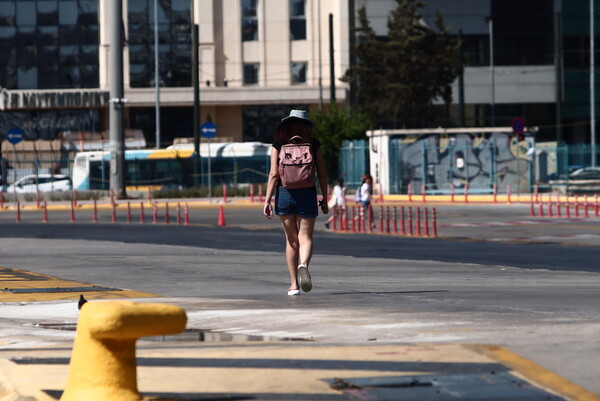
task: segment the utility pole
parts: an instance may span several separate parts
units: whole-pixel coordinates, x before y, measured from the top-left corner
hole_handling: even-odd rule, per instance
[[[494,59],[494,52],[493,29],[493,21],[491,17],[488,17],[489,34],[490,66],[490,76],[491,96],[490,125],[495,127],[495,82]]]
[[[330,58],[330,103],[334,105],[336,101],[335,88],[335,76],[334,53],[334,47],[333,24],[333,15],[331,12],[329,15],[329,36]]]
[[[110,0],[110,8],[111,15],[109,29],[110,46],[109,53],[109,78],[110,84],[109,97],[109,108],[110,158],[110,190],[120,199],[126,198],[125,179],[125,151],[123,117],[123,110],[126,99],[124,99],[123,72],[123,37],[122,26],[123,22],[122,15],[122,0]]]
[[[319,110],[323,110],[323,96],[322,73],[322,65],[321,32],[321,1],[317,0],[318,2],[318,9],[317,13],[318,23],[318,64],[319,62],[318,69],[318,76],[319,98]]]
[[[158,0],[154,0],[154,30],[155,64],[155,83],[156,101],[155,110],[156,118],[155,122],[156,126],[156,149],[160,149],[161,142],[160,119],[160,85],[159,62],[159,46],[158,23]]]
[[[595,40],[594,17],[595,19],[594,10],[594,0],[590,0],[590,110],[591,114],[590,118],[591,130],[591,166],[596,167],[596,134],[595,101]]]

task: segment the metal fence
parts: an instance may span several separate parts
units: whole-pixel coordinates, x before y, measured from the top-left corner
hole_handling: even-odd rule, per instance
[[[364,140],[353,140],[351,141],[343,141],[339,154],[338,163],[338,170],[345,183],[345,187],[353,189],[359,187],[361,183],[363,174],[369,173],[369,153],[368,142]]]
[[[588,193],[600,192],[600,173],[595,181],[580,188],[571,175],[576,169],[591,166],[591,146],[586,144],[551,146],[540,144],[536,145],[533,141],[516,141],[510,134],[498,133],[485,138],[479,138],[468,135],[456,135],[452,138],[442,138],[434,136],[423,137],[413,141],[408,141],[403,138],[392,138],[389,143],[387,164],[390,194],[424,193],[431,194],[447,194],[466,190],[470,193],[505,193],[509,191],[517,193],[525,193],[537,190],[542,191],[571,193],[584,191]],[[340,151],[339,165],[350,187],[360,184],[360,177],[369,170],[367,139],[349,142],[345,141]]]

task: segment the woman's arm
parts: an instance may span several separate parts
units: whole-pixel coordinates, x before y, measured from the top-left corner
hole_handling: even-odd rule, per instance
[[[324,158],[321,148],[318,148],[316,155],[316,162],[317,174],[324,201],[327,196],[327,175],[325,167]],[[324,206],[322,206],[322,210],[324,214],[328,214],[328,206],[325,200],[324,202]]]
[[[276,186],[279,180],[278,164],[279,152],[273,146],[271,150],[270,165],[270,170],[268,178],[266,193],[265,202],[263,209],[263,213],[268,219],[272,218],[273,212],[271,201],[275,191]]]

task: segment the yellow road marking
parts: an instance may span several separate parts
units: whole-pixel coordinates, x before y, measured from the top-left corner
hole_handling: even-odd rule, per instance
[[[531,361],[500,346],[488,345],[476,345],[470,347],[490,357],[513,370],[528,379],[562,396],[579,401],[600,401],[600,395],[594,393],[554,373]]]
[[[22,270],[0,267],[0,302],[28,302],[54,300],[74,300],[78,299],[80,294],[84,294],[84,298],[91,299],[141,298],[156,297],[160,295],[141,292],[129,289],[117,290],[104,290],[96,284],[67,280],[47,275]],[[94,286],[99,287],[97,291],[63,292],[41,292],[46,289],[81,287],[92,287]],[[32,290],[33,292],[21,293],[14,293],[9,291],[11,290]],[[40,292],[34,292],[37,288]]]

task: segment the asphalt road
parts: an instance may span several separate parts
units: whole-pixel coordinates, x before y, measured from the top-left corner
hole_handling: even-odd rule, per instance
[[[502,345],[600,395],[600,348],[597,335],[600,329],[598,218],[561,220],[532,218],[526,205],[439,206],[439,235],[437,239],[379,235],[330,233],[322,230],[322,216],[315,237],[315,254],[311,266],[314,284],[313,292],[297,297],[286,297],[287,277],[283,255],[283,236],[276,221],[266,221],[257,209],[226,209],[227,227],[216,227],[216,209],[191,210],[192,225],[120,223],[109,224],[110,214],[102,213],[102,223],[92,224],[79,214],[77,223],[68,223],[68,212],[54,214],[49,223],[40,223],[38,215],[24,213],[20,224],[14,223],[14,214],[0,213],[0,265],[86,282],[160,294],[185,307],[189,317],[188,327],[276,338],[298,338],[332,342],[455,343]],[[20,308],[22,316],[9,321],[13,322],[30,319],[32,323],[62,319],[40,305]]]

